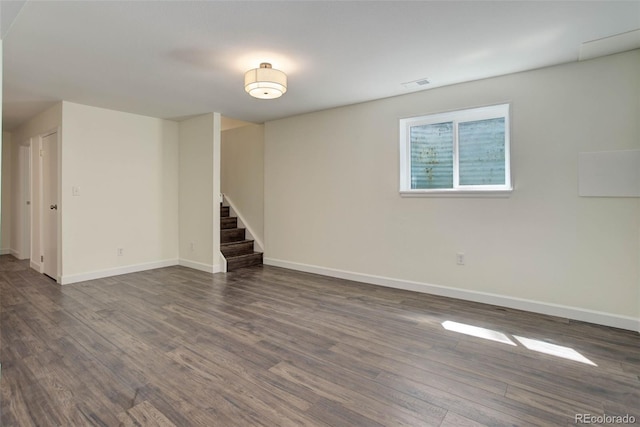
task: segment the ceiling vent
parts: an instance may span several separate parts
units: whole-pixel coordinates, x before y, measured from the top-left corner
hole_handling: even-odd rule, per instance
[[[430,82],[427,78],[423,78],[414,81],[402,83],[402,86],[407,89],[419,89],[426,88],[426,86],[431,83]]]

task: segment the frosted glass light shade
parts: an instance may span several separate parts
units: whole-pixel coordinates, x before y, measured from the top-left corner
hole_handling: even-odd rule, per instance
[[[279,70],[273,69],[269,63],[261,63],[259,68],[250,70],[245,73],[245,91],[255,98],[266,99],[274,99],[283,95],[287,90],[287,77],[285,73]]]

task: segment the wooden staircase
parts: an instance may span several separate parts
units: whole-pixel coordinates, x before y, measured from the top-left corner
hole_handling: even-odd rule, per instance
[[[229,207],[227,206],[220,206],[220,229],[221,237],[220,249],[227,261],[227,271],[233,271],[242,268],[257,265],[261,265],[263,261],[263,254],[259,252],[254,252],[254,241],[245,239],[245,228],[238,228],[237,217],[231,217]]]

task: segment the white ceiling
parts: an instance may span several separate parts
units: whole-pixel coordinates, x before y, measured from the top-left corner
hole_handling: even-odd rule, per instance
[[[0,9],[4,52],[3,121],[8,131],[59,100],[64,100],[150,116],[174,119],[215,111],[232,118],[256,122],[412,92],[401,84],[427,77],[431,88],[578,60],[580,44],[640,28],[640,1],[360,1],[34,1],[3,2]],[[269,62],[289,75],[289,91],[280,99],[268,101],[252,99],[243,91],[243,73],[261,62]]]

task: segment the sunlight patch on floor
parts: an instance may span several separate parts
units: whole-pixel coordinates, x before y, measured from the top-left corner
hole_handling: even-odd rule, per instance
[[[513,335],[514,338],[522,345],[529,350],[538,352],[594,366],[599,366],[575,350],[569,347],[549,343],[544,341]],[[494,330],[452,321],[446,321],[441,324],[447,330],[506,344],[513,346],[518,346],[518,344],[512,340],[504,333]]]
[[[542,341],[518,336],[514,336],[520,343],[530,350],[554,356],[587,364],[594,366],[598,366],[596,364],[572,348],[549,343]]]
[[[456,332],[477,337],[510,345],[515,346],[517,345],[504,334],[500,332],[493,330],[456,322],[450,321],[444,321],[442,324],[445,329]]]

